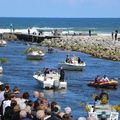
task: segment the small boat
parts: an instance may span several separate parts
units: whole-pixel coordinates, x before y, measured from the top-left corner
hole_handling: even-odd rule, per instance
[[[45,54],[43,52],[39,51],[33,51],[27,54],[27,59],[35,60],[39,60],[42,59]]]
[[[43,71],[39,71],[32,76],[37,80],[38,83],[42,85],[42,88],[57,89],[66,89],[67,87],[67,81],[66,83],[64,79],[64,81],[60,81],[60,75],[57,70],[53,69],[48,70],[51,71],[45,75],[44,70]]]
[[[63,62],[59,63],[58,65],[59,69],[61,67],[66,70],[80,70],[78,71],[82,70],[83,70],[83,69],[86,65],[86,63],[85,62],[81,62],[79,63],[76,61],[71,63]]]
[[[114,80],[109,80],[111,81],[102,82],[98,82],[98,83],[93,81],[89,82],[88,85],[89,86],[95,87],[98,88],[103,88],[116,89],[118,84],[118,81]]]
[[[112,106],[108,104],[102,105],[103,104],[93,105],[88,104],[87,107],[89,108],[88,117],[89,120],[119,120],[119,112],[116,112],[116,110],[112,108]]]
[[[4,67],[0,66],[0,74],[4,73],[3,72],[3,68]]]
[[[4,40],[0,40],[0,47],[2,47],[6,46],[7,42]]]

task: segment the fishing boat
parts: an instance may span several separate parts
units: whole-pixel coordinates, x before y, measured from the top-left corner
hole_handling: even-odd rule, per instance
[[[4,73],[3,72],[3,68],[4,67],[0,66],[0,74]]]
[[[80,70],[78,71],[82,70],[84,70],[82,69],[86,66],[85,62],[78,63],[77,61],[71,63],[63,62],[59,63],[58,65],[59,69],[61,67],[66,70]]]
[[[6,46],[7,42],[4,40],[0,40],[0,47],[2,47]]]
[[[111,81],[101,82],[96,82],[92,81],[88,83],[88,86],[99,88],[103,88],[116,89],[118,84],[118,81],[114,80],[109,80]]]
[[[45,54],[41,51],[33,51],[27,54],[27,59],[36,60],[42,59]]]
[[[64,81],[60,81],[60,75],[57,70],[53,69],[49,69],[49,73],[46,73],[45,75],[45,70],[40,71],[36,72],[33,76],[42,87],[43,88],[45,88],[48,89],[46,88],[51,89],[66,89],[67,87],[67,83],[64,79]]]

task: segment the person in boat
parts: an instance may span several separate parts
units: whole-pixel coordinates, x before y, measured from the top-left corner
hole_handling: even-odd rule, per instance
[[[109,80],[107,76],[105,74],[102,79],[101,78],[100,82],[109,82]]]
[[[95,78],[95,83],[99,83],[100,81],[101,80],[99,75],[98,74]]]
[[[81,62],[81,60],[79,56],[78,58],[78,64],[82,63]]]
[[[107,103],[109,99],[108,93],[104,90],[102,90],[99,96],[99,98],[102,102],[103,99],[106,99]]]
[[[59,79],[62,83],[64,80],[64,76],[65,74],[63,68],[61,66],[60,71],[60,79]]]
[[[47,67],[44,72],[45,77],[47,75],[45,74],[49,74],[49,69]]]
[[[71,63],[71,60],[68,56],[68,54],[66,58],[66,63]]]

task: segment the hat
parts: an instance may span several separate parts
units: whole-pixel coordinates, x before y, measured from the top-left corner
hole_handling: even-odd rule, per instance
[[[66,107],[64,110],[66,114],[71,114],[71,110],[72,111],[70,107]]]

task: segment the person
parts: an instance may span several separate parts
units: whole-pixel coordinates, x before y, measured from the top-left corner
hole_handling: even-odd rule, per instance
[[[89,36],[91,36],[91,30],[89,30]]]
[[[95,83],[99,83],[100,81],[100,76],[98,74],[95,78]]]
[[[103,99],[106,99],[106,103],[108,103],[109,98],[108,93],[104,90],[102,90],[99,96],[99,98],[102,102]]]
[[[60,81],[64,81],[64,73],[65,75],[63,68],[61,66],[60,71]]]
[[[67,54],[66,59],[66,64],[69,60],[69,58]]]
[[[117,31],[116,29],[115,34],[115,40],[117,40],[118,29]]]
[[[79,56],[78,59],[78,65],[81,61],[80,57]]]
[[[104,82],[109,82],[109,80],[107,76],[105,74],[102,79],[99,81]]]
[[[44,72],[45,77],[47,75],[45,74],[49,74],[49,69],[47,67]]]
[[[114,32],[112,32],[111,36],[112,34],[112,41],[114,39],[113,35],[114,37]]]

